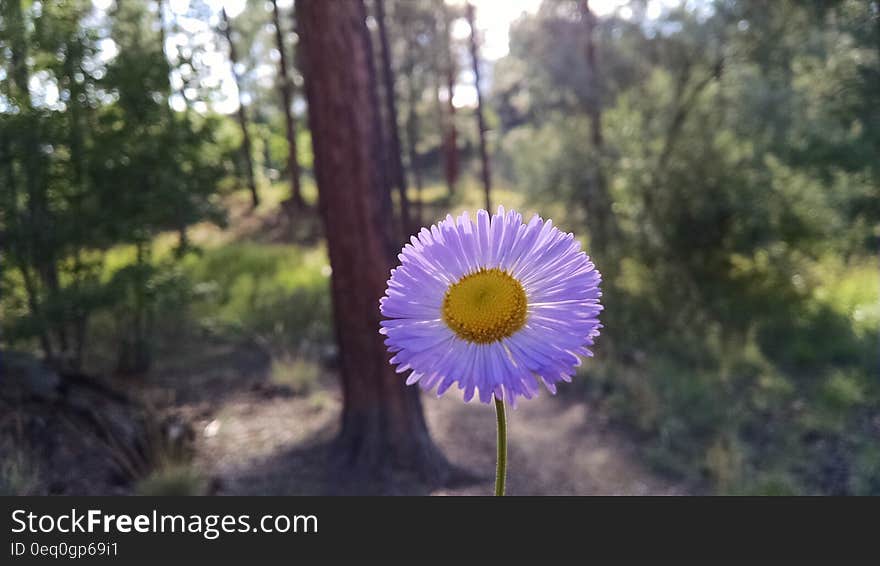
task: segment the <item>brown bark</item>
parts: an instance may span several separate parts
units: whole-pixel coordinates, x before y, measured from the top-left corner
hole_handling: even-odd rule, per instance
[[[301,169],[299,164],[296,137],[296,121],[292,111],[293,91],[293,84],[289,75],[286,52],[283,39],[284,34],[281,27],[279,11],[276,0],[271,0],[273,22],[275,33],[276,45],[279,52],[279,67],[281,103],[285,118],[286,135],[288,143],[288,174],[290,178],[291,192],[290,201],[298,208],[303,208],[304,204],[301,189]]]
[[[390,266],[388,222],[381,183],[381,162],[375,158],[379,140],[375,127],[377,110],[371,49],[365,19],[367,14],[362,0],[300,0],[295,3],[304,54],[306,90],[319,196],[319,209],[327,237],[328,250],[333,271],[331,282],[335,326],[340,353],[343,400],[342,429],[335,445],[336,464],[348,474],[389,479],[396,470],[413,470],[423,477],[441,478],[447,465],[429,437],[416,388],[407,388],[400,376],[393,371],[379,333],[378,301],[383,293]]]
[[[404,240],[409,237],[409,231],[411,227],[411,219],[409,202],[407,192],[406,177],[402,160],[402,153],[398,125],[398,118],[394,74],[385,19],[385,13],[384,0],[375,0],[376,15],[380,44],[384,99],[386,110],[386,130],[388,134],[387,158],[388,172],[388,179],[396,190],[399,195],[401,236]]]
[[[231,24],[224,7],[221,11],[223,32],[228,44],[230,61],[232,68],[232,73],[237,87],[239,102],[237,116],[242,135],[242,142],[241,151],[243,155],[248,186],[252,197],[252,204],[255,209],[260,201],[256,186],[253,163],[251,139],[248,130],[247,114],[242,99],[241,81],[236,68],[238,60],[235,45],[232,38]]]
[[[481,165],[481,177],[484,189],[486,210],[491,212],[491,174],[486,137],[486,126],[483,113],[483,101],[480,82],[480,71],[478,47],[475,24],[475,11],[473,5],[468,3],[466,9],[466,15],[470,30],[469,44],[474,76],[477,99],[476,114],[479,138],[479,146]]]

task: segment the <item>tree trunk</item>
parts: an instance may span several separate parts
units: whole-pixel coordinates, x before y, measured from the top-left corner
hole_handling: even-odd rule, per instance
[[[423,208],[423,181],[420,168],[417,144],[419,133],[419,126],[417,108],[419,90],[415,78],[414,65],[411,65],[408,76],[408,107],[406,129],[409,163],[416,188],[417,200],[414,221],[411,231],[415,231],[422,224]]]
[[[89,111],[88,106],[83,107],[80,98],[83,89],[76,80],[76,75],[81,67],[83,53],[79,44],[68,40],[63,68],[66,82],[70,93],[69,131],[70,156],[72,167],[73,184],[77,189],[77,194],[71,198],[71,207],[78,215],[82,209],[82,202],[89,191],[89,179],[87,175],[86,141],[88,117],[83,114]],[[69,305],[73,344],[70,348],[70,352],[65,353],[66,369],[80,371],[82,363],[88,324],[88,310],[77,301]],[[79,246],[75,244],[74,249],[73,276],[70,284],[76,296],[82,292],[83,264]],[[84,226],[78,224],[72,237],[79,242],[83,236]]]
[[[0,146],[5,173],[6,193],[3,200],[5,219],[5,228],[14,235],[8,239],[8,249],[5,263],[16,264],[22,278],[29,311],[31,316],[37,323],[37,331],[44,358],[51,361],[54,357],[54,352],[40,302],[40,298],[30,272],[27,250],[30,244],[21,241],[23,235],[18,207],[18,192],[13,149],[9,136],[3,136],[0,140]],[[4,237],[0,241],[7,241]]]
[[[448,123],[446,105],[441,96],[442,90],[441,84],[444,80],[441,76],[440,68],[435,53],[432,67],[431,88],[434,95],[435,113],[437,128],[439,135],[438,152],[439,158],[443,160],[443,171],[447,187],[447,194],[450,196],[454,194],[454,183],[451,183],[448,173],[448,164],[446,147],[447,141]],[[423,207],[424,203],[419,206]]]
[[[416,202],[411,232],[417,232],[422,225],[423,209],[423,181],[419,154],[418,149],[419,129],[418,104],[420,96],[424,89],[423,81],[417,81],[417,42],[416,33],[409,29],[405,35],[407,51],[403,72],[407,78],[407,108],[406,129],[407,149],[409,166],[416,189]]]
[[[375,0],[376,15],[380,44],[384,99],[386,110],[388,141],[387,151],[388,179],[397,191],[399,196],[401,237],[404,241],[410,236],[409,231],[411,227],[411,220],[404,167],[402,160],[402,153],[399,132],[394,74],[385,19],[385,13],[384,0]]]
[[[276,0],[271,0],[273,22],[275,33],[276,45],[279,52],[279,60],[280,92],[283,111],[285,118],[286,133],[288,144],[288,174],[290,178],[291,192],[290,202],[297,208],[304,208],[304,203],[301,191],[301,171],[298,159],[296,136],[296,123],[292,108],[293,94],[293,84],[289,76],[286,52],[283,39],[284,35],[281,27],[279,11]]]
[[[595,36],[596,18],[589,5],[589,0],[583,0],[581,4],[581,13],[585,28],[585,55],[589,84],[586,100],[586,111],[590,120],[590,139],[597,159],[594,167],[593,188],[587,191],[588,201],[586,205],[589,222],[596,227],[588,230],[592,237],[592,243],[599,255],[608,255],[610,243],[614,240],[617,230],[606,178],[603,169],[604,142],[599,82],[599,73],[596,59]],[[609,262],[604,269],[606,276],[610,275],[613,265]]]
[[[237,87],[239,103],[237,114],[239,124],[242,134],[242,144],[241,149],[244,161],[248,187],[251,193],[253,207],[256,208],[260,202],[255,180],[250,136],[248,130],[247,114],[241,97],[241,81],[236,68],[238,60],[232,36],[231,24],[226,13],[225,8],[221,8],[223,32],[228,44],[230,61],[232,68],[232,73]]]
[[[160,49],[168,64],[168,94],[165,104],[165,109],[167,124],[173,145],[178,146],[177,127],[175,121],[175,113],[170,103],[170,99],[174,90],[171,78],[172,63],[168,58],[165,48],[166,41],[164,0],[156,0],[158,33],[160,44]],[[178,245],[175,255],[180,256],[185,254],[189,247],[188,229],[185,216],[185,207],[179,207],[176,220],[178,235]],[[181,87],[179,94],[186,103],[186,98],[184,93],[185,87]],[[173,171],[172,174],[176,175],[179,171]]]
[[[300,26],[308,104],[321,216],[325,230],[332,269],[331,285],[336,333],[340,352],[343,399],[342,429],[334,447],[335,463],[348,474],[390,480],[396,470],[410,470],[427,479],[443,479],[448,465],[429,437],[417,389],[407,387],[391,367],[380,335],[378,301],[383,293],[390,266],[387,205],[383,203],[381,160],[377,160],[376,102],[373,66],[363,0],[299,0],[295,5]]]
[[[585,37],[586,41],[585,52],[589,84],[587,111],[591,120],[591,140],[595,148],[602,148],[604,144],[602,130],[601,111],[599,97],[598,74],[594,34],[595,34],[596,19],[589,6],[589,0],[583,0],[582,7],[582,14],[585,25]]]
[[[447,89],[447,106],[446,123],[444,133],[444,171],[450,196],[455,194],[459,171],[459,162],[456,121],[456,110],[453,102],[456,72],[454,58],[452,52],[451,24],[448,10],[443,0],[437,0],[438,7],[441,12],[439,20],[443,22],[443,29],[442,33],[444,45],[446,85]]]
[[[479,146],[481,165],[481,176],[484,189],[486,210],[491,212],[491,175],[486,138],[486,127],[483,112],[483,102],[480,81],[480,70],[478,48],[475,24],[475,11],[473,5],[468,3],[466,9],[467,20],[470,28],[470,51],[472,60],[477,100],[476,113],[479,137]]]

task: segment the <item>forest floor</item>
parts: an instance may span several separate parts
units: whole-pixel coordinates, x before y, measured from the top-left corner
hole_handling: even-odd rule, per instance
[[[296,392],[272,379],[272,358],[251,344],[187,348],[194,356],[175,357],[179,367],[155,371],[159,386],[173,392],[177,405],[196,429],[194,468],[209,481],[211,493],[237,495],[250,494],[273,495],[336,493],[337,482],[327,476],[329,447],[338,430],[341,396],[333,370],[322,370],[319,382],[305,391]],[[583,401],[543,393],[536,399],[524,402],[509,414],[510,468],[507,491],[512,494],[631,494],[635,495],[692,493],[695,488],[657,476],[639,456],[637,441],[611,423],[600,410]],[[474,402],[465,405],[451,390],[443,399],[425,394],[423,403],[431,435],[449,461],[474,479],[451,486],[426,485],[407,477],[389,477],[384,486],[354,488],[358,492],[453,495],[491,493],[494,480],[495,450],[495,419],[493,407]],[[209,241],[265,239],[287,241],[293,236],[282,231],[274,201],[264,205],[264,215],[246,214],[246,199],[230,200],[230,226],[223,230],[192,237]],[[509,202],[519,195],[506,195]]]
[[[191,395],[183,391],[178,404],[196,426],[195,470],[210,480],[213,494],[279,495],[332,493],[334,488],[326,474],[329,445],[337,429],[342,398],[331,377],[307,394],[293,394],[288,388],[267,383],[258,355],[242,351],[207,353],[223,357],[226,363],[207,363],[204,376],[190,374]],[[636,443],[588,404],[544,394],[509,411],[510,472],[507,492],[520,495],[683,494],[693,490],[655,475],[639,458]],[[495,441],[495,419],[493,407],[477,403],[465,404],[452,393],[441,398],[425,394],[424,407],[433,438],[452,464],[472,475],[474,479],[451,486],[425,485],[406,477],[390,478],[385,488],[376,487],[377,493],[453,495],[491,494],[494,477]]]

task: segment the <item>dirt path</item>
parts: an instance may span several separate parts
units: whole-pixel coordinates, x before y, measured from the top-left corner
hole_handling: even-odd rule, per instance
[[[202,471],[215,479],[216,492],[222,494],[313,494],[326,492],[325,463],[328,442],[336,431],[340,399],[335,389],[323,389],[302,398],[267,391],[248,391],[224,399],[222,407],[197,421],[199,433],[197,464]],[[609,426],[583,403],[574,403],[544,394],[537,399],[521,403],[519,408],[510,412],[510,460],[509,493],[525,495],[552,494],[677,494],[686,492],[686,487],[665,481],[651,472],[639,461],[633,442]],[[495,420],[493,407],[475,403],[465,404],[453,396],[441,398],[426,396],[424,405],[432,434],[443,451],[452,462],[481,478],[465,486],[450,488],[405,485],[399,493],[454,495],[491,493],[494,472]]]
[[[635,495],[683,493],[683,488],[662,480],[648,470],[639,460],[632,442],[620,433],[612,430],[585,403],[568,401],[543,393],[538,398],[520,403],[517,409],[508,411],[509,445],[509,470],[508,489],[511,494],[530,495],[607,495],[630,494]],[[493,486],[495,459],[495,415],[493,406],[473,403],[467,404],[453,397],[438,399],[432,397],[425,402],[431,429],[445,453],[453,462],[490,479],[484,482],[456,490],[441,490],[436,493],[463,494],[490,494]]]

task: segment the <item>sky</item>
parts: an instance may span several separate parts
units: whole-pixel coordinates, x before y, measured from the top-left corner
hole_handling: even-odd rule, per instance
[[[470,0],[475,8],[477,28],[481,35],[481,56],[487,61],[494,61],[508,54],[508,33],[510,25],[524,13],[535,13],[543,0]],[[224,53],[214,53],[207,56],[211,74],[209,80],[216,83],[219,88],[219,94],[212,104],[214,110],[223,113],[232,113],[238,108],[238,94],[229,64]],[[463,73],[462,83],[456,90],[453,101],[456,106],[469,106],[475,103],[476,98],[472,75]],[[628,8],[622,6],[626,0],[590,0],[591,9],[599,16],[607,15],[619,9],[623,16]],[[221,7],[225,7],[229,16],[234,17],[244,9],[246,0],[206,0],[219,13]],[[185,13],[190,0],[170,0],[167,5],[176,15]],[[470,33],[465,20],[459,20],[453,28],[453,36],[464,38]],[[115,47],[110,40],[105,40],[102,56],[106,61],[115,55]],[[662,4],[669,4],[672,0],[651,0],[648,11],[650,17],[652,11],[658,15]],[[111,6],[114,0],[92,0],[98,11],[105,11]],[[290,8],[292,0],[278,0],[279,8]],[[166,43],[166,52],[174,49],[174,38],[170,37]],[[464,4],[467,0],[446,0],[449,5]],[[171,102],[182,107],[183,99]],[[191,22],[195,27],[199,22]]]
[[[497,60],[508,53],[508,32],[510,24],[524,13],[532,13],[536,12],[542,0],[471,0],[475,8],[476,23],[477,27],[482,33],[481,55],[488,60]],[[457,35],[468,34],[467,25],[462,21],[459,29],[453,31]],[[464,2],[448,2],[452,4],[460,4]]]
[[[496,60],[508,54],[508,31],[511,23],[524,13],[535,13],[538,9],[542,0],[470,0],[475,8],[476,24],[482,35],[481,55],[488,60]],[[627,2],[624,0],[590,0],[590,6],[594,13],[600,16],[608,15]],[[464,4],[466,0],[446,0],[449,5]],[[461,33],[468,34],[467,25],[461,21]]]

